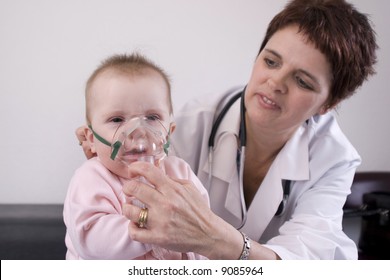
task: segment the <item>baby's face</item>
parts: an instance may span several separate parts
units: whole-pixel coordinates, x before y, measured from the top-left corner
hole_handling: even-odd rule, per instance
[[[159,120],[164,125],[166,129],[169,129],[170,116],[168,96],[168,90],[164,80],[156,71],[149,71],[143,74],[127,74],[111,70],[107,70],[99,75],[93,83],[90,89],[89,109],[91,125],[95,132],[108,141],[112,143],[115,134],[119,126],[124,124],[131,119],[138,116],[144,116]],[[93,151],[96,152],[103,164],[112,172],[122,177],[127,178],[127,169],[125,165],[118,160],[113,160],[110,158],[112,151],[111,147],[103,144],[91,134],[89,137]]]

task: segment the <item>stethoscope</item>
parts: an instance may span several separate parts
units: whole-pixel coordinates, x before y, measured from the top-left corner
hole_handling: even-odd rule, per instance
[[[246,127],[245,114],[246,110],[244,102],[245,88],[242,91],[232,96],[224,106],[216,118],[211,130],[208,143],[209,149],[209,193],[211,193],[212,184],[211,183],[212,173],[213,153],[215,138],[219,127],[222,121],[226,114],[235,102],[241,97],[240,108],[240,118],[241,116],[239,131],[240,148],[238,152],[237,158],[238,170],[239,174],[240,194],[240,199],[241,209],[242,213],[241,222],[237,229],[241,229],[244,225],[246,221],[247,217],[247,212],[244,195],[243,180],[243,172],[245,159],[246,137]],[[286,204],[290,193],[291,180],[283,180],[282,187],[283,185],[283,198],[274,216],[280,216],[284,213]]]

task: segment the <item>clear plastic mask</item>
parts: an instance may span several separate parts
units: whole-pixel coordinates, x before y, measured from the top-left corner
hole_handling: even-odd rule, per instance
[[[168,134],[168,130],[159,120],[152,117],[147,117],[143,116],[133,118],[121,124],[116,131],[113,137],[111,158],[114,160],[118,159],[126,164],[129,164],[138,160],[144,160],[151,162],[160,161],[166,156],[169,145]]]
[[[120,123],[113,136],[111,142],[110,142],[102,137],[93,129],[91,125],[89,127],[98,141],[99,141],[106,145],[111,147],[111,160],[119,160],[127,164],[145,158],[150,157],[156,160],[161,160],[168,154],[169,144],[169,125],[165,126],[161,121],[151,116],[141,116],[132,118],[127,121]]]

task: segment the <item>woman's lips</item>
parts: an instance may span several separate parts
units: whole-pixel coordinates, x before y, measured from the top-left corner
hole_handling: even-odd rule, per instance
[[[281,107],[277,105],[277,103],[265,95],[263,94],[258,94],[259,103],[264,107],[268,109],[279,110],[280,108]]]

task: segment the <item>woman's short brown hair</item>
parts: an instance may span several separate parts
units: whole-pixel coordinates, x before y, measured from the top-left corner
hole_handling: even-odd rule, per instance
[[[326,56],[332,67],[333,80],[326,106],[330,108],[336,105],[343,100],[354,94],[357,88],[371,75],[375,74],[374,65],[376,62],[376,50],[378,47],[376,43],[376,35],[369,21],[368,16],[357,11],[354,6],[343,0],[294,0],[289,2],[283,10],[273,18],[269,25],[264,39],[260,48],[259,54],[261,52],[269,40],[277,31],[287,26],[295,24],[299,26],[299,32],[301,32]]]

